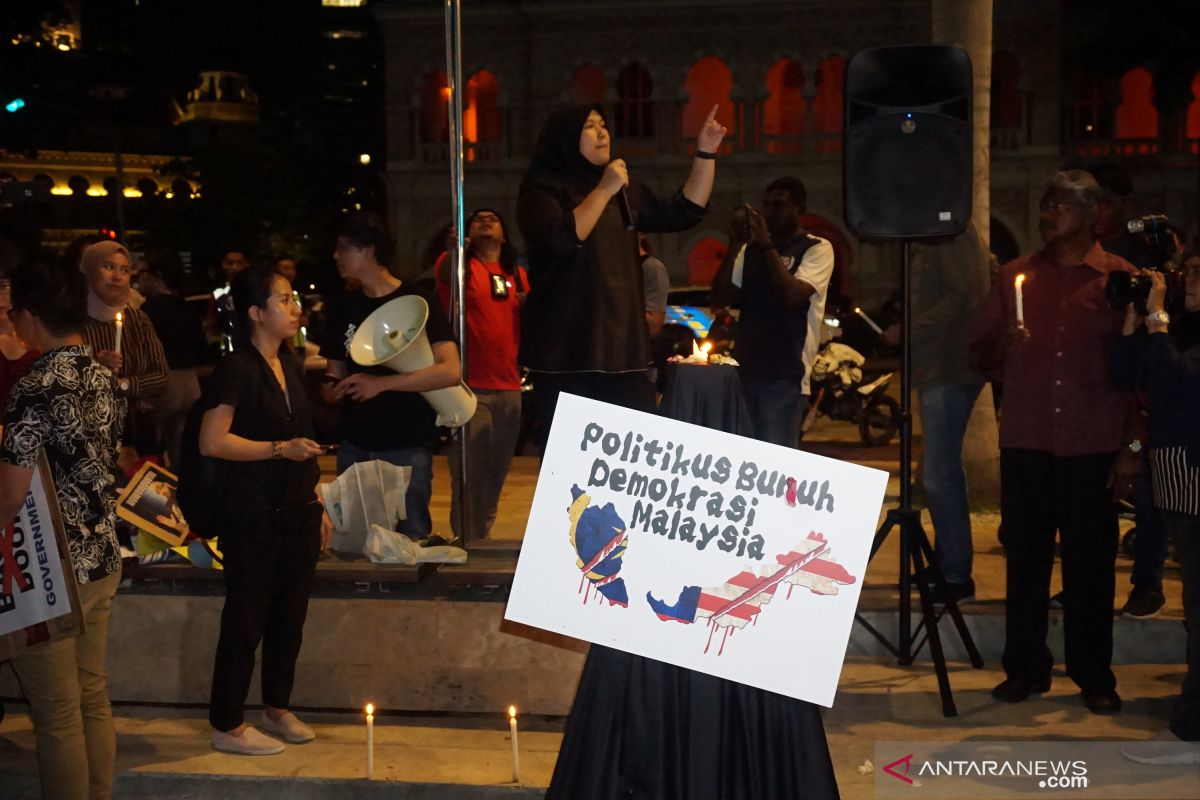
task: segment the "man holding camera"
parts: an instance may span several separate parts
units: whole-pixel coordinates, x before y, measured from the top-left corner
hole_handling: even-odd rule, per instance
[[[786,177],[773,181],[764,193],[762,214],[746,203],[744,217],[736,212],[726,255],[713,281],[714,305],[726,305],[739,298],[741,305],[734,355],[739,364],[742,387],[757,439],[793,448],[799,443],[801,423],[808,407],[810,366],[818,348],[828,286],[834,265],[834,251],[828,240],[808,234],[801,219],[806,210],[806,188],[798,178]]]
[[[1122,707],[1112,669],[1112,618],[1118,526],[1108,489],[1117,452],[1126,449],[1130,396],[1114,387],[1109,372],[1108,349],[1121,324],[1121,312],[1111,309],[1104,296],[1109,273],[1133,270],[1129,263],[1104,251],[1096,241],[1095,224],[1101,189],[1089,173],[1073,170],[1054,174],[1040,203],[1039,229],[1046,246],[1003,267],[989,294],[971,342],[972,361],[981,372],[1004,382],[1001,428],[1001,510],[1007,553],[1006,638],[1003,662],[1007,678],[992,691],[997,700],[1016,703],[1049,690],[1053,660],[1046,642],[1056,529],[1060,535],[1063,584],[1063,618],[1067,672],[1081,689],[1084,703],[1093,713],[1112,714]]]

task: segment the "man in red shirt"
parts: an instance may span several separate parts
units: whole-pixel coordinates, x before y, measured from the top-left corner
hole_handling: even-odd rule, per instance
[[[448,450],[452,480],[451,526],[456,537],[470,536],[476,538],[489,536],[495,517],[499,498],[516,446],[521,420],[521,379],[517,363],[520,334],[520,308],[528,287],[525,271],[516,261],[516,252],[506,240],[506,228],[500,216],[491,209],[474,210],[467,220],[465,300],[467,334],[465,338],[466,382],[478,398],[476,413],[463,429],[468,451],[468,485],[467,520],[463,518],[460,472],[461,445],[455,441]],[[452,320],[450,259],[443,253],[435,268],[439,296]]]
[[[1110,377],[1109,348],[1123,315],[1109,306],[1103,292],[1109,272],[1134,269],[1128,262],[1101,249],[1093,232],[1101,189],[1089,173],[1073,170],[1055,174],[1040,203],[1039,231],[1046,246],[1037,252],[1006,264],[992,287],[971,340],[972,359],[980,370],[1004,383],[1000,433],[1002,490],[1001,508],[1007,551],[1006,643],[1003,660],[1007,678],[992,691],[997,699],[1014,703],[1049,690],[1053,659],[1046,643],[1056,529],[1061,539],[1064,637],[1067,673],[1081,689],[1085,705],[1095,713],[1115,713],[1121,706],[1112,669],[1112,613],[1119,525],[1108,489],[1117,454],[1125,448],[1131,396],[1114,388]],[[1016,289],[1017,275],[1024,275],[1021,290]],[[1019,291],[1024,320],[1017,314]]]

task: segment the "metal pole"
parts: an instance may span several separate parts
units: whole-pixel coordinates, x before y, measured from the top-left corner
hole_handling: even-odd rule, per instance
[[[123,246],[128,246],[126,239],[126,230],[124,210],[124,176],[123,157],[120,146],[115,140],[114,134],[114,159],[117,187],[115,198],[115,204],[118,240]]]
[[[452,307],[460,355],[460,366],[465,380],[467,359],[466,342],[466,330],[464,241],[463,152],[462,125],[461,0],[445,0],[445,17],[447,77],[449,92],[449,129],[450,183],[452,206],[452,223],[455,233],[455,240],[449,254],[452,277]],[[461,490],[457,499],[460,511],[462,546],[467,549],[470,531],[467,483],[469,472],[466,429],[464,425],[459,431],[460,457],[458,475]]]

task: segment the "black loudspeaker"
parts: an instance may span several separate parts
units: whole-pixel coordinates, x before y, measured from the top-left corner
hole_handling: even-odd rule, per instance
[[[972,73],[969,55],[957,46],[916,45],[873,48],[856,53],[847,66],[846,83],[844,170],[845,220],[852,231],[861,238],[919,238],[947,236],[962,232],[971,217],[973,176]]]

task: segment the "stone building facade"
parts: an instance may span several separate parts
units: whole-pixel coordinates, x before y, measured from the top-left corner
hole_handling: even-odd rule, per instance
[[[694,132],[713,101],[721,104],[720,120],[731,127],[707,218],[699,228],[684,234],[651,237],[676,286],[701,282],[719,257],[733,206],[758,199],[769,181],[784,174],[799,175],[809,187],[810,229],[835,241],[842,290],[865,305],[880,301],[896,287],[899,247],[860,242],[844,227],[841,147],[842,85],[846,61],[864,47],[929,42],[933,14],[928,0],[818,0],[736,3],[707,0],[609,0],[587,4],[565,0],[496,0],[464,3],[462,54],[467,120],[466,206],[488,206],[514,218],[517,189],[542,120],[558,104],[599,100],[606,105],[617,152],[629,162],[631,172],[664,193],[678,187],[686,175]],[[1197,150],[1200,134],[1200,76],[1195,90],[1156,94],[1133,63],[1102,62],[1075,36],[1077,4],[1032,0],[994,0],[991,159],[992,248],[1002,260],[1037,247],[1037,202],[1046,177],[1075,155],[1118,157],[1133,171],[1140,211],[1163,211],[1186,224],[1197,218]],[[440,4],[395,0],[374,4],[385,48],[388,212],[407,274],[418,274],[432,262],[450,219],[446,109],[444,20]],[[1122,108],[1126,118],[1158,114],[1152,137],[1145,120],[1121,127]],[[1121,59],[1137,58],[1127,46]]]

